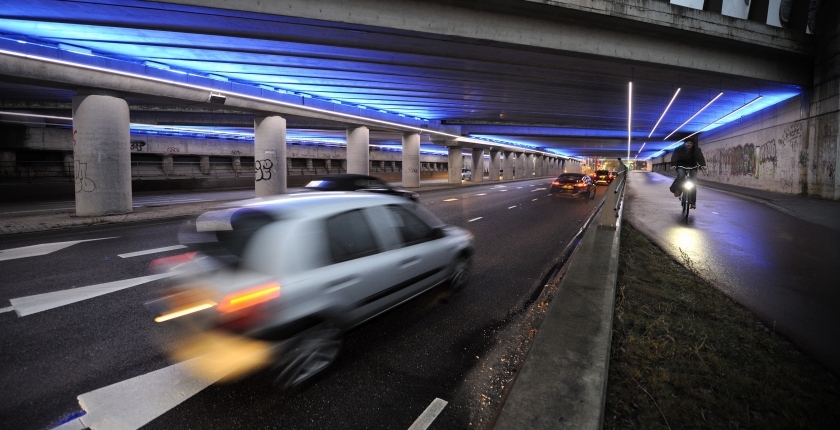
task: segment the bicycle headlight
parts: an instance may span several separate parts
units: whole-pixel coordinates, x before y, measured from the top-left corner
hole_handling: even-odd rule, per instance
[[[694,186],[693,182],[687,181],[683,185],[685,189],[688,190],[692,189]]]

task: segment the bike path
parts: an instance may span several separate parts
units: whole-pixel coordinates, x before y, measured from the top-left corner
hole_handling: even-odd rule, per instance
[[[698,191],[697,210],[691,211],[687,222],[682,216],[679,201],[668,189],[673,179],[658,173],[635,171],[629,175],[624,212],[625,220],[678,261],[687,262],[704,278],[740,304],[756,313],[769,327],[773,327],[836,374],[840,374],[840,344],[837,340],[836,327],[840,326],[840,290],[837,286],[837,265],[840,261],[840,202],[755,190],[701,180]]]

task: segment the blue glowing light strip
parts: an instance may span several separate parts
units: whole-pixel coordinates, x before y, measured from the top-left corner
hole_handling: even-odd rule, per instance
[[[667,136],[662,140],[666,140],[689,122],[698,115],[715,101],[723,95],[723,92],[720,92],[717,96],[707,103],[704,107],[699,110],[687,120],[673,131]]]
[[[630,151],[632,135],[632,129],[631,125],[632,121],[632,82],[629,82],[629,86],[628,111],[628,143],[627,158],[629,159],[630,155]]]
[[[697,134],[728,117],[747,107],[763,98],[763,96],[759,96],[735,110],[727,114],[716,120],[692,134],[682,139],[684,140],[688,138]]]
[[[673,96],[671,100],[666,107],[659,119],[654,126],[650,133],[648,137],[650,138],[669,109],[679,93],[681,89],[682,88],[678,88]]]
[[[420,133],[428,133],[453,138],[457,141],[471,143],[485,143],[476,139],[418,127],[365,117],[306,106],[233,92],[224,91],[225,93],[256,101],[318,113],[338,116],[352,120],[362,120],[380,124],[392,128],[414,131]],[[193,89],[212,92],[222,92],[217,89],[178,82],[116,70],[109,69],[61,60],[0,49],[0,54],[6,54],[12,56],[85,69],[156,82]],[[548,155],[555,155],[546,152],[531,149],[531,151]],[[504,144],[498,144],[504,146],[511,146]],[[299,94],[304,97],[307,95]]]

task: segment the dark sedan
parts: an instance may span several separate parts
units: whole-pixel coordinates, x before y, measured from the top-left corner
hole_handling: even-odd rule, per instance
[[[549,191],[550,195],[576,198],[581,199],[594,199],[596,191],[596,187],[589,176],[581,173],[564,173],[557,177],[552,183]]]
[[[378,193],[399,196],[414,201],[419,201],[419,194],[415,192],[407,190],[394,189],[384,181],[372,176],[357,174],[335,174],[311,181],[306,185],[306,189],[318,191],[361,191]]]

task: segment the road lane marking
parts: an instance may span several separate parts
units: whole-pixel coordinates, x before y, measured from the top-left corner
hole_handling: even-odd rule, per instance
[[[539,199],[536,198],[534,199],[532,199],[532,201],[536,201]]]
[[[518,206],[510,206],[512,207],[508,207],[508,209],[516,208]]]
[[[498,190],[501,191],[509,191],[505,189],[500,189],[502,190]]]
[[[459,199],[455,198],[449,198],[451,199],[447,199],[443,200],[445,202],[456,201]]]
[[[478,193],[480,194],[476,194],[476,196],[484,196],[487,194],[485,193]]]
[[[109,239],[118,237],[105,237],[107,238],[102,238],[82,240],[42,244],[4,250],[0,250],[0,261],[4,261],[23,258],[46,255],[83,242],[95,241]]]
[[[517,187],[517,189],[521,189],[524,187]]]
[[[436,398],[415,421],[409,428],[408,430],[424,430],[428,428],[443,409],[448,403],[442,399]]]
[[[172,246],[140,251],[130,253],[122,254],[117,255],[122,258],[128,258],[143,255],[168,251],[178,249],[186,248],[186,245],[176,245]]]
[[[535,190],[531,190],[534,191],[546,190],[548,188],[536,188]]]
[[[468,220],[468,222],[471,222],[479,220],[483,218],[484,217],[479,217],[475,218]]]
[[[11,307],[8,307],[0,309],[0,313],[2,313],[14,311],[14,306],[9,306]]]
[[[121,290],[156,280],[161,279],[175,275],[177,272],[166,273],[122,280],[77,288],[11,299],[10,302],[20,318],[25,316],[81,301]]]
[[[225,375],[219,375],[217,380],[194,377],[189,370],[194,361],[202,359],[202,356],[182,362],[101,388],[78,396],[79,404],[87,413],[79,418],[88,429],[137,429],[157,418],[218,380]]]

